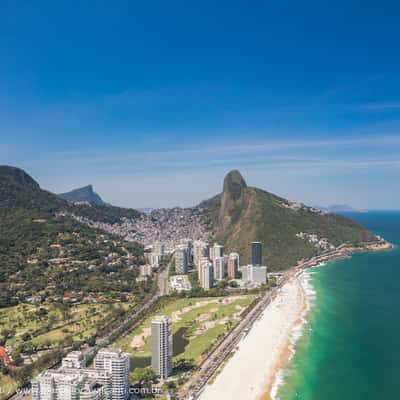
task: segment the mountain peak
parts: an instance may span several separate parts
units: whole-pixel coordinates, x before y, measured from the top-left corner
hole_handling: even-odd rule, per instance
[[[236,200],[237,199],[241,196],[243,189],[247,188],[247,185],[244,179],[241,174],[238,170],[230,170],[232,171],[228,172],[224,179],[223,192],[232,196],[232,198]]]
[[[29,186],[33,188],[39,188],[39,184],[29,175],[23,170],[17,167],[2,165],[0,168],[0,179],[6,179],[13,182],[23,186]]]
[[[84,186],[81,188],[75,189],[80,191],[82,192],[86,192],[90,194],[93,194],[94,192],[93,186],[90,184],[85,186]]]
[[[104,205],[104,203],[100,196],[94,191],[93,186],[90,184],[83,187],[76,189],[70,191],[65,193],[59,194],[59,196],[65,200],[75,202],[86,202],[93,203],[99,205]]]

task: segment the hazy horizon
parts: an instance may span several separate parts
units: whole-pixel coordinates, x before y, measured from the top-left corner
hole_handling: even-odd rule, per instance
[[[119,195],[114,193],[114,197],[116,198],[116,202],[111,201],[99,190],[97,185],[90,182],[83,184],[69,187],[64,190],[56,190],[43,186],[43,185],[38,177],[33,178],[39,182],[41,188],[56,194],[65,193],[88,185],[92,185],[95,192],[107,203],[116,206],[140,209],[153,208],[189,207],[197,205],[202,201],[207,199],[222,192],[223,181],[225,174],[230,171],[226,171],[221,176],[219,182],[212,186],[216,190],[212,193],[210,187],[208,195],[194,199],[192,203],[173,203],[173,199],[170,203],[157,202],[152,205],[142,204],[144,205],[135,205],[129,204],[129,200],[125,203],[118,202]],[[273,191],[268,188],[249,183],[249,182],[242,170],[240,171],[249,186],[257,187],[292,201],[302,202],[309,206],[331,207],[337,205],[344,205],[349,206],[355,209],[364,210],[396,210],[396,208],[368,208],[356,206],[355,204],[349,202],[339,201],[328,201],[324,203],[312,201],[304,201],[300,199],[288,196],[284,194]],[[160,183],[164,181],[164,178],[155,183],[153,179],[149,180],[146,176],[146,188],[149,190],[154,191],[154,194],[159,193],[158,188]],[[114,184],[119,186],[122,188],[124,185],[119,182]],[[171,197],[176,196],[170,189]],[[200,195],[202,195],[201,190],[195,193]],[[192,180],[193,176],[192,174],[187,179]],[[103,186],[100,181],[99,186]],[[199,173],[196,177],[200,178]],[[153,178],[156,180],[159,178],[155,177]],[[215,180],[219,180],[217,176]],[[152,188],[152,183],[154,184]]]

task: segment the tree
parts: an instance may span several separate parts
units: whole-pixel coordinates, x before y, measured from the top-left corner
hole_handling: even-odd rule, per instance
[[[8,370],[4,363],[2,358],[0,356],[0,373],[4,375],[6,375],[8,372]]]
[[[12,355],[13,364],[16,366],[21,366],[23,364],[23,360],[19,351],[17,350],[13,352]]]
[[[132,374],[133,381],[135,381],[139,383],[144,385],[152,383],[158,378],[150,366],[145,368],[135,368]]]

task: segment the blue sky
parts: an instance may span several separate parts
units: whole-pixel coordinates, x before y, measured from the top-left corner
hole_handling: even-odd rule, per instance
[[[34,176],[44,188],[58,193],[91,182],[106,201],[119,205],[137,207],[192,205],[220,191],[224,174],[232,168],[240,169],[248,183],[308,204],[348,203],[362,208],[400,208],[400,63],[398,18],[400,7],[396,2],[316,1],[205,1],[199,2],[177,1],[52,2],[1,1],[0,9],[0,163],[20,166]]]

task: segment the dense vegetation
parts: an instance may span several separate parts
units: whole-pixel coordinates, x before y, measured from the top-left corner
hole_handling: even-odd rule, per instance
[[[43,299],[53,296],[61,297],[67,291],[101,294],[109,298],[115,298],[124,293],[133,293],[141,296],[150,289],[145,283],[136,283],[137,270],[135,266],[143,262],[143,247],[135,243],[125,242],[119,239],[90,228],[77,222],[71,218],[58,215],[62,211],[68,210],[94,219],[102,217],[107,222],[113,222],[123,216],[136,216],[137,211],[105,206],[75,206],[40,188],[38,184],[22,170],[16,168],[2,166],[0,170],[0,307],[13,305],[33,296]],[[79,297],[79,293],[73,293],[73,297]]]

